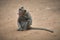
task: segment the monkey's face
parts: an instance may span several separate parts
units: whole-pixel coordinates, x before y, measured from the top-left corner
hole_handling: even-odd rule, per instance
[[[23,16],[24,13],[21,11],[19,11],[18,15],[21,16]]]

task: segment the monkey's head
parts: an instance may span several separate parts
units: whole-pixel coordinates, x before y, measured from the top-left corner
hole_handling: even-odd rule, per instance
[[[26,12],[26,10],[19,9],[19,14],[18,12],[19,16],[23,16]]]

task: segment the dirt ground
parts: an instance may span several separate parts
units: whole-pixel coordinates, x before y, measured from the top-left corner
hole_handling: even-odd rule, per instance
[[[60,40],[60,0],[0,0],[0,40]],[[29,11],[31,15],[33,20],[32,27],[39,28],[46,28],[51,30],[55,32],[53,33],[51,33],[47,31],[41,30],[35,30],[21,31],[17,31],[18,26],[17,25],[17,21],[18,17],[17,12],[18,14],[18,9],[22,6],[24,6],[26,10],[28,10]]]

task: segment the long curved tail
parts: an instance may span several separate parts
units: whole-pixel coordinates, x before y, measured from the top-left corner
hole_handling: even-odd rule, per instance
[[[29,28],[32,30],[43,30],[53,33],[53,31],[46,28]]]

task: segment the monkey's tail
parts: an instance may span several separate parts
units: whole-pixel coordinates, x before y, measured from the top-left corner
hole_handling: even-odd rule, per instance
[[[53,33],[53,31],[46,28],[32,28],[32,27],[28,29],[33,30],[43,30]]]

